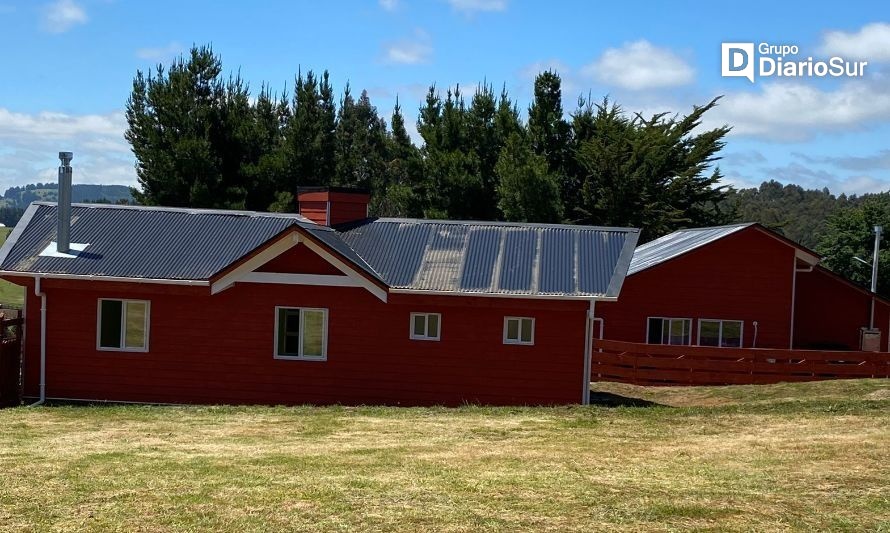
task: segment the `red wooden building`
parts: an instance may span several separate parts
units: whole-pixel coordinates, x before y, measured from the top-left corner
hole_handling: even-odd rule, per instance
[[[0,251],[0,277],[26,287],[24,393],[29,398],[186,403],[339,404],[548,404],[587,403],[593,302],[616,299],[637,241],[637,230],[538,224],[485,223],[365,218],[367,194],[314,190],[300,194],[300,203],[316,222],[299,215],[100,205],[33,203]],[[333,229],[325,224],[332,221],[351,224]]]
[[[859,350],[861,329],[869,327],[872,301],[875,306],[874,325],[881,333],[880,350],[887,351],[890,326],[890,303],[820,266],[817,254],[757,224],[739,224],[729,226],[678,231],[637,248],[618,301],[597,305],[597,315],[601,320],[596,332],[607,339],[641,343],[739,347]]]

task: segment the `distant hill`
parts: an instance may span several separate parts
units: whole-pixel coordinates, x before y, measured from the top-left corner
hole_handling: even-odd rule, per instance
[[[58,183],[40,183],[8,188],[0,200],[0,222],[8,226],[14,226],[23,214],[24,210],[32,201],[58,201]],[[120,185],[73,184],[72,189],[72,202],[81,203],[97,203],[130,204],[135,203],[129,187]]]
[[[72,201],[82,203],[134,203],[129,187],[121,185],[74,184],[72,188]],[[58,201],[58,183],[52,183],[43,184],[38,183],[19,187],[12,187],[6,190],[0,202],[0,207],[19,208],[23,209],[34,201]]]

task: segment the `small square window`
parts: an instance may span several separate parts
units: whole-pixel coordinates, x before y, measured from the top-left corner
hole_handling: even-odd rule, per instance
[[[417,340],[432,340],[436,341],[440,340],[440,332],[441,314],[437,313],[411,313],[411,326],[410,339]]]
[[[327,336],[327,309],[276,307],[276,325],[275,329],[276,343],[275,358],[286,359],[326,360]]]
[[[505,317],[504,328],[504,344],[513,344],[534,345],[534,318],[526,317]]]
[[[150,302],[141,300],[99,299],[97,342],[98,350],[148,352],[149,318]]]

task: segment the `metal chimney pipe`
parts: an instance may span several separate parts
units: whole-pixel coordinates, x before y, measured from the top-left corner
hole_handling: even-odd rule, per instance
[[[57,241],[57,251],[60,253],[68,253],[70,246],[71,202],[72,174],[72,167],[69,165],[73,157],[73,152],[59,152],[59,157],[61,164],[58,170],[58,199],[57,206],[58,218]]]

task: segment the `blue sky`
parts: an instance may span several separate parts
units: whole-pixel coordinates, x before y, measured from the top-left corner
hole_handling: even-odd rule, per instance
[[[366,88],[382,114],[389,115],[397,94],[412,123],[427,87],[433,82],[443,88],[459,84],[469,93],[484,79],[498,88],[504,83],[523,109],[529,104],[534,74],[550,67],[563,75],[566,110],[572,110],[579,95],[608,96],[629,111],[682,113],[722,93],[722,105],[710,113],[704,126],[733,125],[720,167],[731,184],[748,187],[770,178],[852,194],[890,189],[890,11],[885,2],[778,2],[725,2],[716,10],[713,2],[672,2],[659,8],[653,2],[538,2],[511,0],[376,0],[329,2],[239,2],[181,1],[67,0],[16,2],[0,0],[0,189],[29,182],[54,180],[58,150],[75,150],[76,182],[136,184],[132,155],[124,138],[123,109],[135,71],[171,61],[194,44],[211,43],[228,70],[238,70],[256,89],[265,80],[275,89],[291,87],[297,69],[329,70],[338,91],[348,80],[355,90]],[[722,41],[798,45],[802,57],[868,60],[864,77],[844,79],[785,78],[722,78],[720,69]]]

